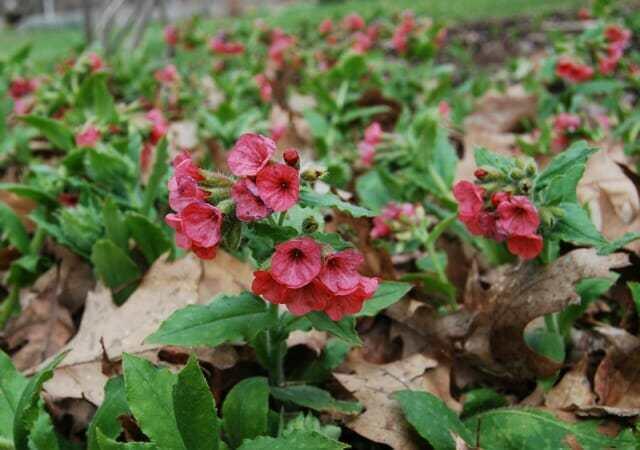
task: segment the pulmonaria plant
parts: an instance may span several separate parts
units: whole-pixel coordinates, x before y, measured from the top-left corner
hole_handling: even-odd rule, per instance
[[[472,182],[464,180],[457,183],[453,188],[453,193],[458,203],[458,217],[465,225],[471,234],[506,243],[509,252],[525,260],[533,259],[539,255],[543,248],[543,238],[538,232],[541,220],[538,209],[531,200],[531,180],[536,174],[537,170],[532,160],[526,163],[519,160],[519,165],[506,176],[493,167],[478,168],[475,172],[476,181]]]

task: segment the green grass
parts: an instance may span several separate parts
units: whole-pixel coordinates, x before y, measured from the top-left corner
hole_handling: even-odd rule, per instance
[[[306,1],[273,10],[261,9],[250,11],[241,20],[252,20],[258,17],[263,18],[272,24],[286,28],[294,24],[307,21],[314,24],[327,17],[335,18],[354,11],[368,18],[409,9],[420,15],[427,15],[437,19],[452,22],[468,21],[517,15],[539,16],[551,12],[561,10],[574,10],[585,4],[585,0],[359,0],[344,1],[335,0],[320,3],[313,1]],[[63,28],[22,31],[3,31],[0,35],[0,58],[6,57],[25,44],[29,43],[33,46],[31,59],[37,67],[45,67],[82,43],[82,30],[78,28]],[[217,29],[230,19],[212,20],[212,27]]]

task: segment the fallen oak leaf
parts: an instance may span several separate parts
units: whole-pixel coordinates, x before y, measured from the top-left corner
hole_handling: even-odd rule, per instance
[[[334,373],[335,378],[362,403],[366,409],[364,413],[352,419],[346,420],[345,425],[357,433],[375,442],[387,444],[396,450],[416,450],[420,448],[420,444],[415,441],[413,432],[403,418],[403,414],[397,401],[393,399],[393,393],[400,390],[425,390],[424,377],[426,371],[437,366],[437,361],[420,354],[416,354],[406,359],[385,365],[376,365],[361,361],[349,362],[347,366],[354,370],[353,374]]]
[[[456,356],[495,376],[519,380],[550,376],[560,367],[559,363],[535,353],[524,341],[523,333],[526,326],[536,318],[562,310],[579,299],[574,287],[577,282],[585,278],[608,276],[610,270],[628,265],[628,256],[621,253],[604,256],[598,255],[595,249],[577,249],[559,258],[548,266],[541,266],[534,263],[526,263],[516,266],[503,266],[489,273],[485,280],[472,280],[465,295],[465,305],[459,312],[441,317],[431,307],[419,307],[411,316],[398,319]],[[394,318],[394,309],[387,312]],[[485,289],[482,283],[486,283],[491,286]]]

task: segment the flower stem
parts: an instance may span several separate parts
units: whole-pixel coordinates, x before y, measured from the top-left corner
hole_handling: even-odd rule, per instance
[[[19,296],[19,287],[16,285],[12,285],[8,295],[0,306],[0,330],[4,329],[5,325],[11,317],[18,304]]]
[[[286,346],[284,346],[282,340],[283,340],[282,325],[278,318],[278,324],[276,328],[267,331],[267,351],[270,362],[271,370],[270,376],[272,383],[277,386],[283,385],[285,380],[284,373],[284,359],[286,352]],[[276,317],[279,317],[279,305],[269,303],[269,312]]]

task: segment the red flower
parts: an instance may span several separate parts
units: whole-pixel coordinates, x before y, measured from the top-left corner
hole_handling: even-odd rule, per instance
[[[179,34],[178,30],[175,26],[169,25],[167,25],[164,29],[164,40],[167,45],[173,47],[177,45],[179,38]]]
[[[327,305],[324,309],[325,312],[332,320],[337,321],[341,319],[346,315],[350,315],[355,314],[361,311],[364,301],[370,299],[376,291],[378,287],[378,280],[375,278],[360,276],[360,281],[355,291],[349,294],[340,296],[333,296],[327,301]]]
[[[209,203],[202,201],[194,201],[182,209],[180,216],[182,220],[182,226],[184,234],[196,244],[201,247],[214,247],[220,242],[221,236],[221,228],[223,216],[219,209]]]
[[[333,22],[329,19],[324,19],[320,24],[318,30],[320,34],[324,35],[330,33],[333,29]]]
[[[491,198],[491,202],[494,207],[498,207],[502,202],[507,201],[511,198],[511,194],[506,192],[497,192],[493,194]]]
[[[289,289],[286,286],[275,281],[269,271],[256,271],[254,274],[254,279],[252,283],[252,292],[263,297],[271,303],[280,304],[286,303],[287,299],[287,293]]]
[[[458,181],[453,188],[453,194],[459,205],[459,215],[461,220],[474,216],[480,213],[484,207],[484,189],[468,181]]]
[[[174,169],[174,174],[169,181],[168,186],[171,191],[177,189],[177,179],[181,177],[187,176],[192,178],[197,181],[205,180],[198,166],[193,161],[190,154],[185,150],[184,150],[174,158],[172,162]]]
[[[37,88],[38,84],[36,80],[25,78],[20,77],[12,80],[9,87],[9,93],[12,99],[16,100],[26,96],[34,92]]]
[[[539,255],[543,248],[543,240],[541,236],[535,234],[521,235],[515,234],[510,236],[507,241],[507,246],[509,251],[525,260],[529,260],[534,258]]]
[[[345,29],[349,31],[355,31],[363,29],[366,25],[364,20],[358,13],[352,13],[344,17],[342,24]]]
[[[402,19],[400,27],[404,32],[409,33],[413,31],[416,26],[415,17],[413,11],[409,10],[404,10],[401,15]]]
[[[290,288],[299,288],[309,283],[319,274],[322,267],[322,247],[312,239],[307,237],[300,237],[277,245],[271,263],[271,274],[276,281]]]
[[[589,20],[592,18],[591,13],[588,8],[582,7],[584,8],[580,8],[578,12],[578,19],[584,21]]]
[[[399,26],[394,32],[391,42],[393,47],[395,51],[399,53],[403,53],[407,51],[408,45],[408,41],[409,37],[407,32],[405,32],[403,28]]]
[[[570,82],[579,83],[586,81],[592,78],[594,71],[592,68],[586,65],[577,63],[566,57],[561,57],[556,64],[556,74],[560,77]]]
[[[224,36],[220,36],[213,38],[210,42],[210,48],[214,53],[228,55],[233,55],[240,54],[244,53],[245,48],[243,44],[236,42],[230,42],[225,40]]]
[[[374,44],[374,42],[369,35],[363,32],[358,32],[354,34],[354,41],[352,45],[352,48],[356,53],[361,54],[366,53]]]
[[[93,148],[100,139],[101,135],[100,131],[93,125],[88,125],[80,132],[76,134],[75,139],[76,146],[80,147]]]
[[[392,230],[383,217],[377,216],[379,217],[374,217],[373,222],[373,227],[370,232],[371,238],[376,239],[380,239],[392,235]]]
[[[379,122],[376,121],[369,125],[365,130],[364,135],[364,141],[374,146],[379,144],[382,140],[383,132]]]
[[[178,80],[179,76],[176,66],[173,64],[169,64],[163,68],[156,71],[154,75],[155,79],[159,82],[165,85],[170,85]]]
[[[355,250],[347,250],[335,253],[326,257],[323,267],[318,277],[328,290],[336,295],[346,295],[355,291],[359,284],[361,276],[358,272],[358,268],[364,261],[362,254]]]
[[[574,114],[564,113],[560,113],[554,118],[553,125],[554,130],[560,132],[575,132],[581,125],[581,121],[580,117]]]
[[[252,290],[256,295],[261,295],[267,300],[272,303],[279,304],[285,304],[291,313],[298,316],[314,311],[320,311],[327,307],[327,303],[331,295],[324,285],[317,280],[313,280],[307,284],[299,288],[290,288],[274,279],[271,273],[264,271],[254,272],[254,280],[252,284]]]
[[[87,58],[92,72],[96,72],[100,70],[104,67],[104,63],[101,57],[95,53],[94,52],[87,54]]]
[[[241,178],[232,186],[231,196],[236,205],[236,216],[240,221],[249,222],[260,220],[265,218],[270,215],[272,211],[267,207],[259,196],[257,187],[254,182],[247,178]]]
[[[607,51],[607,55],[601,58],[598,63],[599,70],[601,74],[605,75],[609,75],[614,72],[619,62],[623,55],[624,50],[622,46],[615,44],[609,44]]]
[[[166,120],[161,110],[157,109],[151,109],[146,115],[147,120],[151,122],[152,126],[150,136],[151,143],[155,145],[167,134],[169,128],[169,124]]]
[[[386,237],[392,234],[390,223],[394,221],[404,221],[412,219],[415,215],[416,211],[415,207],[410,203],[399,204],[394,202],[391,202],[384,207],[380,216],[374,217],[373,222],[374,226],[369,235],[374,239]]]
[[[268,56],[269,60],[279,67],[284,64],[285,55],[288,49],[295,44],[295,40],[293,37],[286,34],[278,30],[273,33],[272,37],[272,41],[270,46],[268,50]]]
[[[227,163],[232,173],[237,176],[256,176],[268,163],[275,152],[276,148],[275,142],[268,137],[256,134],[245,134],[240,137],[227,157]]]
[[[497,225],[498,229],[505,234],[510,236],[515,235],[527,236],[535,233],[540,223],[540,219],[537,210],[527,197],[523,196],[513,196],[508,200],[501,202],[498,206],[496,210],[498,216]]]
[[[609,25],[605,28],[604,33],[605,38],[609,43],[614,44],[623,48],[627,46],[630,42],[632,33],[629,29],[613,24],[614,25]]]
[[[267,166],[258,173],[256,178],[256,182],[260,196],[266,205],[274,211],[285,211],[291,207],[298,201],[299,195],[299,175],[297,170],[285,164],[275,163]]]
[[[189,176],[174,176],[170,182],[169,204],[172,209],[177,212],[181,212],[185,207],[194,202],[200,201],[206,199],[206,193],[200,189],[196,180]],[[174,190],[170,188],[175,187]]]

